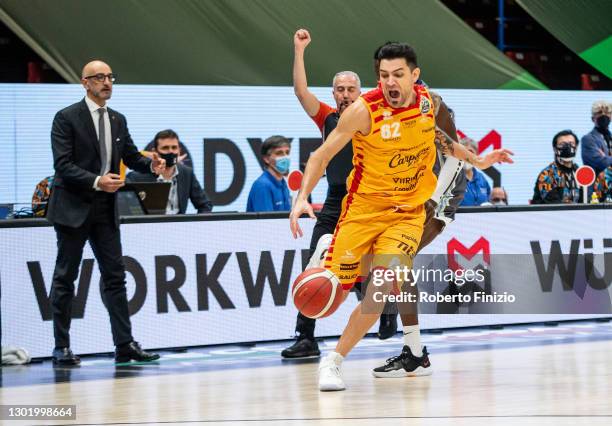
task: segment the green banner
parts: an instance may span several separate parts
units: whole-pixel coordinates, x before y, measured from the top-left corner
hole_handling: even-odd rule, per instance
[[[234,85],[292,85],[293,34],[300,27],[309,29],[313,39],[306,56],[310,85],[329,86],[333,75],[340,70],[352,70],[360,74],[364,85],[375,85],[372,61],[373,50],[388,40],[404,41],[416,48],[424,81],[435,88],[484,88],[543,89],[544,85],[504,55],[437,0],[294,0],[290,1],[270,0],[106,0],[102,2],[87,0],[0,0],[0,18],[64,77],[73,82],[78,81],[82,65],[95,57],[108,62],[123,83]]]
[[[612,79],[612,0],[517,0],[518,4],[522,7],[539,23],[553,35],[584,60],[608,77]]]

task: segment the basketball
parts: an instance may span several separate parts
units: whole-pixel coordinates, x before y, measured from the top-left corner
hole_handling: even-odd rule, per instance
[[[310,318],[322,318],[333,314],[340,305],[343,299],[343,290],[336,276],[331,272],[322,268],[312,268],[306,270],[297,277],[292,287],[292,295],[295,306],[302,314]]]

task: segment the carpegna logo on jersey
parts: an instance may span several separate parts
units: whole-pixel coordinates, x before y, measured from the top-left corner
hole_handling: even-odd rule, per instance
[[[429,99],[424,96],[421,97],[420,106],[420,110],[422,114],[427,114],[431,109],[431,104],[429,100]]]
[[[388,164],[389,168],[394,169],[401,166],[405,166],[407,171],[414,163],[421,161],[425,157],[426,157],[430,150],[430,147],[425,147],[419,151],[415,154],[404,154],[401,152],[396,152],[390,159]],[[402,171],[398,172],[390,173],[393,174],[400,173]]]
[[[411,191],[415,189],[419,181],[424,174],[426,169],[426,165],[421,165],[417,170],[413,176],[406,177],[402,178],[397,177],[393,178],[393,182],[397,185],[404,185],[402,186],[395,186],[393,191],[397,191],[404,192]]]

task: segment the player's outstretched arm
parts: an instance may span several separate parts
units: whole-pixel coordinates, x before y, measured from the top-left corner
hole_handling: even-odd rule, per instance
[[[436,125],[441,130],[448,135],[456,135],[457,131],[453,120],[451,116],[447,106],[444,101],[440,100],[439,106],[435,117]]]
[[[335,129],[330,133],[325,142],[315,151],[311,155],[306,165],[301,187],[294,205],[290,214],[290,226],[294,238],[304,236],[298,223],[298,219],[303,213],[307,213],[310,217],[315,218],[314,213],[307,199],[310,194],[322,176],[328,164],[331,160],[352,138],[357,131],[363,134],[368,134],[370,130],[370,118],[368,110],[363,102],[355,102],[347,108],[341,116]]]
[[[444,131],[437,126],[436,129],[435,143],[438,149],[445,155],[449,155],[463,161],[467,162],[480,169],[485,169],[496,163],[515,163],[511,157],[514,153],[507,149],[499,149],[495,150],[483,157],[472,153],[463,146],[457,142]]]
[[[317,97],[308,90],[307,78],[306,74],[304,58],[305,50],[311,40],[309,32],[304,29],[298,29],[294,35],[294,53],[293,76],[293,84],[295,94],[307,114],[312,117],[318,113],[319,109],[319,101]]]

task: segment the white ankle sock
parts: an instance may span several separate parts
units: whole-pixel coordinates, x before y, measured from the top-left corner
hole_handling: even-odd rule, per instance
[[[344,358],[343,356],[338,353],[334,351],[328,354],[328,357],[333,360],[336,364],[336,365],[340,366]]]
[[[418,357],[422,357],[422,351],[420,335],[420,329],[418,325],[411,326],[403,326],[403,336],[404,344],[408,346],[414,356]]]

